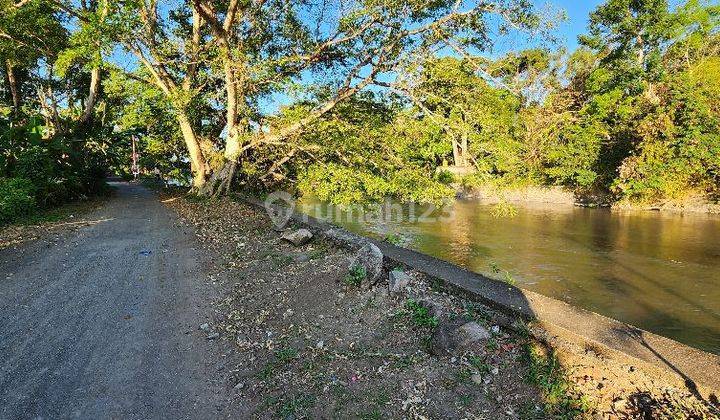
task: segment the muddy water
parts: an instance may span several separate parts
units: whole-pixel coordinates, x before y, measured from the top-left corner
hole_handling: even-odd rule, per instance
[[[299,206],[301,211],[328,219],[353,231],[381,238],[390,236],[412,249],[458,264],[476,272],[499,278],[510,278],[519,286],[628,323],[715,354],[720,354],[720,217],[711,215],[683,215],[652,212],[612,212],[608,210],[570,207],[518,208],[515,217],[493,215],[494,207],[475,201],[458,201],[449,209],[424,215],[426,208],[406,206],[386,208],[385,217],[331,209],[311,199],[305,199]]]

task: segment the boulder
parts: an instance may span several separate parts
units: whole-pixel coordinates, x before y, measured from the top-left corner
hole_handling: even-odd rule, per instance
[[[401,292],[411,281],[411,277],[403,271],[397,270],[392,270],[389,274],[389,291],[395,293]]]
[[[349,262],[348,268],[351,272],[360,268],[364,269],[365,277],[368,287],[373,286],[379,279],[382,273],[384,256],[379,248],[370,242],[359,249]]]
[[[300,246],[305,244],[312,239],[313,235],[309,230],[303,228],[292,232],[285,232],[280,238],[291,243],[295,246]]]
[[[351,250],[357,250],[370,243],[368,239],[340,228],[333,228],[324,231],[323,233],[324,237],[339,246]]]
[[[484,327],[473,321],[469,322],[461,319],[456,319],[443,322],[437,327],[432,337],[430,348],[430,352],[437,356],[449,356],[457,353],[475,343],[483,342],[490,338],[490,334]]]
[[[441,305],[429,299],[422,299],[417,302],[421,306],[428,309],[428,315],[429,315],[438,319],[442,318],[443,310]]]

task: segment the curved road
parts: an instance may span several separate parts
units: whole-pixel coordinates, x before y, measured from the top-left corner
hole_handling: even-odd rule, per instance
[[[0,252],[0,419],[33,418],[206,418],[219,416],[223,386],[218,374],[217,343],[209,340],[197,329],[210,315],[209,302],[213,297],[193,246],[194,235],[175,224],[175,215],[161,204],[152,193],[138,186],[119,183],[117,194],[101,209],[87,216],[94,224]]]

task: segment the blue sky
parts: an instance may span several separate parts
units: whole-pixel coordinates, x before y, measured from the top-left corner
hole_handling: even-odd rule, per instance
[[[599,0],[554,0],[552,4],[565,10],[569,19],[559,28],[563,38],[569,51],[574,50],[577,46],[577,36],[586,32],[589,14],[599,5],[605,1]]]

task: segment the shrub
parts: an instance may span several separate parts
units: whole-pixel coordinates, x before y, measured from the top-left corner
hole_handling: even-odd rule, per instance
[[[33,184],[30,180],[22,178],[0,178],[0,225],[11,222],[19,218],[30,214],[36,208],[36,202],[34,196],[35,192],[35,188]]]
[[[442,170],[437,171],[435,175],[435,179],[442,184],[447,185],[451,184],[455,181],[455,177],[452,172],[449,171],[444,169],[440,169]]]
[[[323,165],[312,165],[301,178],[298,186],[301,193],[306,194],[314,194],[319,200],[344,205],[358,203],[377,203],[388,197],[392,197],[404,202],[442,204],[454,197],[454,190],[450,187],[439,182],[418,168],[404,168],[379,174],[360,168],[350,167],[333,163]]]

